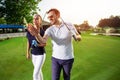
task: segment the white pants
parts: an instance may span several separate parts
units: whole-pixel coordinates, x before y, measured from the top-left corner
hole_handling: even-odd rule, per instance
[[[33,80],[43,80],[42,67],[43,64],[45,60],[46,54],[42,55],[33,55],[32,53],[32,62],[34,67],[33,74]]]

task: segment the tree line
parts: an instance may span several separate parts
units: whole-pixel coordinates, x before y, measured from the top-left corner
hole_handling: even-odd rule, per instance
[[[3,23],[8,24],[17,24],[21,25],[25,24],[23,22],[23,18],[26,18],[28,22],[32,22],[32,18],[33,14],[37,13],[37,10],[41,10],[38,8],[38,5],[41,0],[1,0],[0,3],[0,24],[5,24]],[[120,16],[111,16],[108,18],[104,18],[99,21],[98,25],[95,26],[103,28],[107,27],[120,28]],[[78,25],[76,23],[75,25],[77,29],[84,30],[88,30],[94,27],[90,25],[89,25],[88,21],[84,21],[83,23]]]
[[[90,23],[87,21],[83,21],[83,23],[78,25],[79,24],[75,24],[75,28],[76,27],[78,31],[82,31],[93,30],[98,28],[99,30],[101,27],[101,31],[105,30],[103,29],[106,28],[104,29],[109,28],[116,29],[120,29],[120,16],[111,16],[108,18],[104,18],[99,21],[99,22],[96,26],[92,26],[88,24]]]
[[[27,19],[30,23],[32,21],[32,17],[35,12],[36,14],[38,9],[39,11],[38,4],[41,0],[1,0],[0,3],[0,25],[1,23],[12,24],[18,24],[22,25],[23,23],[23,18],[27,18]]]

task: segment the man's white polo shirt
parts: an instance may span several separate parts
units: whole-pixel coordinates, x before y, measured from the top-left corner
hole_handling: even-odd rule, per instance
[[[53,49],[52,56],[58,59],[60,59],[65,60],[74,58],[73,50],[72,41],[72,36],[71,32],[67,29],[66,25],[62,23],[59,28],[54,25],[50,27],[45,31],[45,35],[49,35],[47,36],[51,37],[52,41],[52,45]],[[69,27],[70,30],[75,33],[76,31],[75,27],[71,24],[70,23],[66,23]]]

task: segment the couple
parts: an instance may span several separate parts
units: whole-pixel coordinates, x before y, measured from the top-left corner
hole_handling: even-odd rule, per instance
[[[61,22],[60,19],[60,11],[54,8],[52,9],[50,9],[47,13],[48,17],[47,17],[50,22],[52,26],[50,26],[45,32],[41,26],[42,20],[41,16],[37,14],[34,15],[33,20],[33,24],[27,24],[27,39],[28,37],[27,46],[27,55],[26,55],[29,60],[30,56],[30,50],[32,55],[32,60],[34,67],[33,76],[33,80],[43,80],[43,77],[41,69],[45,59],[45,51],[44,46],[45,46],[48,39],[50,37],[52,41],[52,49],[53,47],[52,56],[52,80],[58,80],[60,79],[60,75],[62,68],[63,70],[63,74],[64,80],[70,80],[70,75],[72,67],[74,60],[73,48],[72,43],[72,37],[73,35],[76,41],[80,41],[81,40],[81,36],[78,33],[74,26],[70,23],[66,23],[62,20]]]

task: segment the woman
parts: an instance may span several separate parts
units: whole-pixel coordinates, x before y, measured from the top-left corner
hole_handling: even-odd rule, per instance
[[[32,58],[32,62],[34,67],[33,74],[33,80],[43,80],[42,70],[42,66],[44,62],[46,54],[45,56],[45,49],[44,48],[45,44],[43,44],[39,43],[33,35],[27,30],[27,40],[28,38],[27,45],[27,54],[26,55],[27,59],[30,59],[30,52],[32,55],[31,54]],[[42,19],[40,15],[36,14],[35,14],[33,18],[33,24],[29,23],[28,25],[27,23],[28,30],[29,28],[29,26],[34,27],[34,28],[37,32],[38,33],[43,36],[44,35],[44,31],[41,25],[42,23]]]

